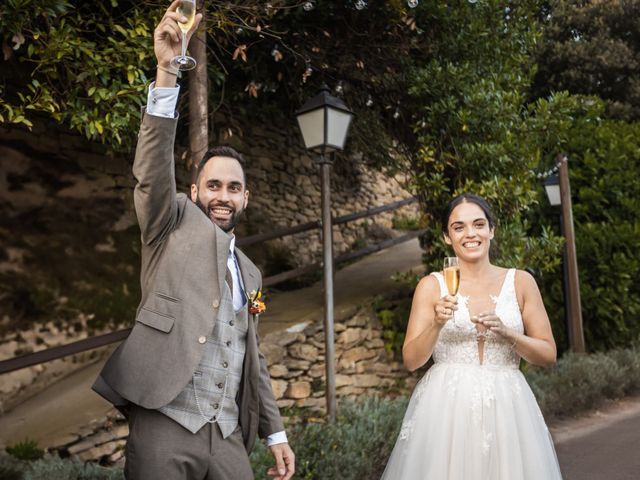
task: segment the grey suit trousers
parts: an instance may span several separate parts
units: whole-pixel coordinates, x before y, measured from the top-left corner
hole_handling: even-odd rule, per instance
[[[254,478],[248,456],[243,443],[242,433],[239,426],[227,439],[223,438],[217,424],[207,424],[194,434],[163,414],[155,410],[150,410],[131,404],[128,411],[129,437],[126,448],[125,479],[130,480],[250,480]]]

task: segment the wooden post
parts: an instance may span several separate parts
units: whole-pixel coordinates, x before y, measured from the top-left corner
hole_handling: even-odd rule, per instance
[[[208,86],[206,44],[206,21],[204,0],[198,0],[197,5],[197,11],[204,14],[198,29],[194,34],[190,43],[190,52],[197,64],[194,70],[189,73],[189,144],[190,156],[186,163],[188,171],[199,162],[208,148],[209,143],[208,134],[209,129],[208,122]]]
[[[572,352],[585,353],[585,346],[581,305],[577,259],[573,218],[568,163],[568,158],[564,155],[559,155],[558,159],[559,167],[559,182],[561,198],[561,203],[565,242],[567,282],[568,288],[568,296],[569,341]]]

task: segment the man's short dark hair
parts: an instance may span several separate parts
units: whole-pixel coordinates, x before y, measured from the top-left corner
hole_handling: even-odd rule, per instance
[[[202,171],[209,160],[214,157],[226,157],[235,159],[240,163],[243,173],[243,179],[246,189],[246,176],[244,170],[246,162],[241,153],[229,146],[223,146],[216,146],[207,150],[200,161],[197,165],[194,175],[194,183],[197,185]]]

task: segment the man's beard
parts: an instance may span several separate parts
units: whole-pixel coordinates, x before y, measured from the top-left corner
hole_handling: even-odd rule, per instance
[[[229,204],[211,203],[206,207],[197,197],[195,203],[211,221],[225,232],[228,233],[233,230],[239,221],[243,212],[243,208],[237,211]],[[216,207],[222,207],[229,208],[233,211],[231,217],[225,221],[215,218],[212,210]]]

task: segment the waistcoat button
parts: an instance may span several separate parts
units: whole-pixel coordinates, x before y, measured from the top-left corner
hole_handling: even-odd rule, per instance
[[[230,326],[234,326],[235,322],[232,320],[230,320],[229,323]]]
[[[198,338],[198,342],[201,344],[204,344],[206,342],[206,338],[205,336],[201,336]]]
[[[232,342],[229,340],[227,341],[226,342],[226,346],[229,347],[230,347]]]
[[[222,389],[224,385],[223,384],[222,382],[218,382],[216,386],[221,389]]]
[[[225,360],[222,364],[223,368],[227,368],[228,366],[228,362],[226,361]]]
[[[212,306],[213,304],[213,308],[218,308],[220,303],[218,299],[214,300]]]

